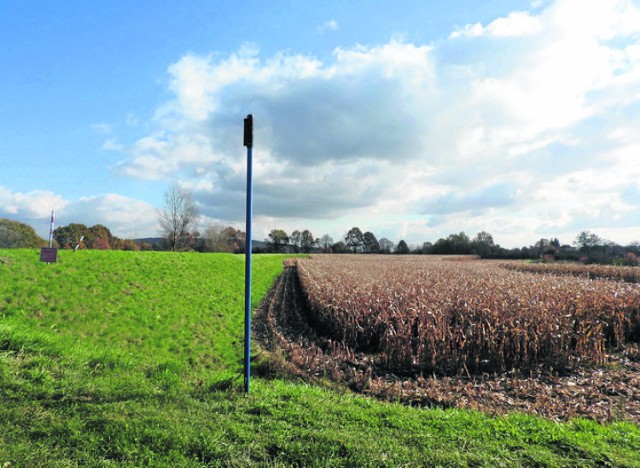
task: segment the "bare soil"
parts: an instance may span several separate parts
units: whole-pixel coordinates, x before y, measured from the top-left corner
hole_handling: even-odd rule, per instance
[[[507,373],[474,375],[464,371],[455,376],[421,375],[394,375],[381,366],[375,354],[356,353],[320,334],[313,328],[304,296],[293,264],[288,264],[254,318],[254,335],[264,350],[269,351],[271,356],[266,372],[293,375],[315,382],[342,387],[390,401],[401,401],[411,405],[466,408],[499,414],[515,411],[538,415],[557,420],[583,417],[600,421],[627,420],[640,424],[640,349],[632,346],[609,355],[605,365],[579,364],[568,372],[560,374],[552,369],[543,369],[523,376],[516,371]]]

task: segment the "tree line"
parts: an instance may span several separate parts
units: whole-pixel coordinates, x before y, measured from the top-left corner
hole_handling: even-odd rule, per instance
[[[353,227],[337,243],[327,234],[313,240],[313,236],[308,230],[300,231],[296,230],[289,236],[283,229],[275,229],[270,232],[266,242],[266,252],[287,252],[292,253],[305,252],[373,254],[398,254],[474,255],[482,258],[495,259],[528,259],[542,261],[577,261],[585,263],[594,263],[628,265],[640,265],[640,243],[636,242],[623,246],[602,238],[589,231],[582,231],[571,244],[562,244],[558,238],[542,238],[531,245],[518,248],[504,248],[494,242],[493,236],[485,231],[478,232],[472,239],[465,232],[453,233],[434,242],[425,242],[418,246],[410,247],[405,240],[401,240],[396,244],[386,238],[377,239],[374,233],[367,231],[363,233],[359,227]]]
[[[121,239],[113,235],[106,226],[99,224],[89,227],[78,222],[56,228],[53,232],[53,245],[59,248],[76,249],[74,248],[107,250],[111,249],[118,250],[141,250],[141,245],[130,239]],[[37,248],[47,246],[49,242],[39,237],[31,225],[3,218],[0,221],[0,248]]]
[[[578,261],[589,263],[640,265],[640,243],[636,242],[625,246],[605,239],[589,231],[582,231],[571,244],[561,244],[558,238],[541,239],[529,246],[508,249],[496,244],[491,233],[480,231],[472,239],[465,232],[453,233],[434,242],[425,242],[418,246],[410,247],[404,239],[396,243],[386,238],[378,239],[372,231],[363,231],[358,227],[352,227],[337,243],[328,233],[316,238],[309,229],[293,231],[290,235],[283,229],[272,229],[263,241],[253,241],[253,252],[258,253],[277,252],[281,253],[390,254],[402,255],[407,254],[474,255],[484,258],[505,259],[534,259],[542,261]],[[113,235],[108,227],[100,224],[89,227],[78,222],[56,228],[52,234],[55,247],[73,249],[154,250],[175,251],[245,253],[246,233],[240,230],[220,224],[210,224],[202,234],[195,229],[196,223],[185,223],[191,227],[177,234],[173,229],[159,238],[149,239],[121,239]],[[46,241],[38,236],[32,226],[7,219],[0,219],[0,248],[36,248],[48,245]]]

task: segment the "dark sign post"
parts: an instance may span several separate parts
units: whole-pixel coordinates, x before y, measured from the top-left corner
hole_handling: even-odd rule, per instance
[[[42,247],[40,250],[40,260],[41,262],[52,263],[56,263],[57,261],[57,248],[49,247]]]
[[[253,122],[253,117],[250,113],[244,120],[244,144],[247,148],[247,160],[246,215],[246,242],[245,265],[245,312],[244,335],[244,391],[249,394],[250,386],[250,343],[251,321],[251,266],[252,244],[252,198],[253,194],[252,173]]]

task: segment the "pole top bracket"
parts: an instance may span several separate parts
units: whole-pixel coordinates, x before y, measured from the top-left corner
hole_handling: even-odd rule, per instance
[[[253,146],[253,118],[252,114],[248,114],[244,121],[244,141],[243,146],[250,148]]]

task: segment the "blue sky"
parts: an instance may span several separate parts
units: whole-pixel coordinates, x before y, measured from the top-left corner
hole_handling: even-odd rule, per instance
[[[336,241],[354,225],[389,239],[417,244],[458,232],[489,231],[502,246],[530,245],[541,238],[557,237],[569,244],[582,229],[623,244],[640,240],[640,4],[636,1],[562,0],[550,1],[353,1],[295,2],[167,1],[59,2],[6,0],[0,6],[0,216],[32,224],[43,237],[47,233],[49,212],[55,208],[58,223],[104,224],[121,237],[157,236],[157,209],[162,208],[162,194],[173,182],[191,191],[202,213],[201,232],[212,223],[244,227],[244,149],[242,145],[242,118],[251,112],[255,119],[255,238],[263,238],[272,228],[311,230],[317,238],[328,232]]]

